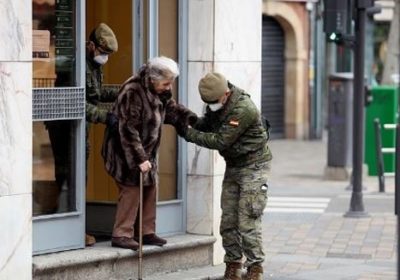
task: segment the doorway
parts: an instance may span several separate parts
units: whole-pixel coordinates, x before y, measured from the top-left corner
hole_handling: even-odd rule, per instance
[[[271,138],[284,138],[285,123],[284,119],[285,111],[285,102],[284,98],[285,92],[285,56],[284,58],[285,44],[284,31],[280,24],[272,17],[263,15],[262,18],[262,113],[265,118],[269,120],[271,128],[270,132]]]
[[[105,0],[86,0],[86,38],[99,23],[103,22],[110,26],[117,38],[119,46],[118,52],[111,55],[109,61],[103,68],[104,76],[104,86],[109,87],[117,87],[136,72],[137,68],[147,61],[151,55],[164,55],[178,61],[178,0],[163,1],[153,0],[149,1],[137,0],[117,0],[112,2]],[[113,180],[105,171],[102,157],[100,153],[104,134],[104,126],[99,124],[91,126],[90,137],[91,152],[88,164],[88,179],[86,200],[87,206],[87,216],[86,223],[87,231],[99,237],[109,238],[111,233],[114,220],[116,202],[118,197],[117,188]],[[178,150],[177,137],[174,127],[164,126],[162,134],[161,145],[159,151],[159,180],[156,228],[159,234],[170,234],[184,231],[182,188],[178,183]],[[178,99],[178,80],[176,82],[173,94],[175,99]],[[104,104],[105,107],[112,104]]]

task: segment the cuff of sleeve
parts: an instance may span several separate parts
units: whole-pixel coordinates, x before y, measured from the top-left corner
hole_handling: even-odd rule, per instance
[[[103,124],[106,124],[107,119],[107,115],[108,111],[104,110],[102,110],[99,115],[99,122]]]
[[[193,142],[195,133],[195,129],[191,128],[188,128],[186,132],[185,139],[185,140],[189,142]]]

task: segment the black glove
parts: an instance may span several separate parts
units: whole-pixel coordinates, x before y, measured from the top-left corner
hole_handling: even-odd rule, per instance
[[[192,126],[193,127],[196,123],[198,119],[197,115],[193,114],[191,114],[190,116],[189,114],[187,121],[188,121],[188,125]]]
[[[112,129],[115,130],[113,129],[117,130],[118,123],[118,119],[113,113],[109,112],[108,111],[106,118],[106,125]]]
[[[186,131],[187,133],[188,126],[184,124],[180,124],[175,127],[178,135],[184,138],[186,135]]]

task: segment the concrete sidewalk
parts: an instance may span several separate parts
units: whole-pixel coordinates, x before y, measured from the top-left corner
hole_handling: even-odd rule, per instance
[[[327,141],[307,141],[273,140],[270,144],[274,157],[270,185],[268,206],[264,217],[263,232],[266,260],[264,264],[265,272],[265,279],[298,279],[311,280],[315,279],[334,280],[344,279],[383,280],[396,280],[396,247],[397,243],[396,234],[397,219],[394,213],[394,179],[387,179],[387,188],[385,193],[378,193],[378,181],[376,177],[365,177],[364,182],[363,201],[368,217],[362,218],[347,218],[343,215],[349,210],[351,193],[348,188],[349,182],[343,181],[326,181],[323,177],[327,154]],[[222,279],[224,264],[219,266],[203,268],[155,276],[146,279],[177,279]]]

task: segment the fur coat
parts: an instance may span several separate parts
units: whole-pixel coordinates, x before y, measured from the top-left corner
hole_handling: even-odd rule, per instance
[[[107,126],[104,137],[102,149],[102,154],[107,172],[119,183],[130,186],[139,186],[139,164],[149,159],[153,167],[152,170],[144,174],[144,185],[156,185],[157,165],[157,157],[161,136],[163,123],[175,126],[178,131],[186,127],[190,120],[196,119],[196,115],[182,105],[176,103],[170,92],[159,94],[152,92],[146,67],[144,66],[136,75],[127,80],[121,87],[118,97],[113,106],[112,112],[118,119],[117,124],[113,127]]]

